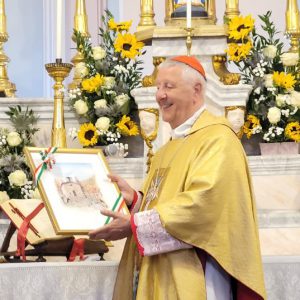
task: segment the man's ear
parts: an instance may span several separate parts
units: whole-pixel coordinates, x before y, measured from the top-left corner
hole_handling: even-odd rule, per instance
[[[202,85],[199,83],[195,83],[194,87],[194,91],[196,96],[200,97],[202,90]]]

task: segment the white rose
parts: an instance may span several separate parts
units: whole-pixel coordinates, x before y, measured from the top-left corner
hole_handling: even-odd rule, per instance
[[[7,135],[7,142],[9,146],[15,147],[19,145],[22,141],[22,140],[19,133],[15,132],[12,132]]]
[[[80,77],[82,78],[88,75],[89,73],[89,72],[88,68],[87,68],[85,63],[81,62],[79,63],[75,66],[75,75]]]
[[[94,102],[94,108],[96,109],[103,108],[107,108],[107,101],[105,99],[101,99]]]
[[[21,170],[17,170],[13,172],[8,176],[9,181],[11,186],[15,185],[20,187],[25,185],[27,181],[27,178],[25,173]]]
[[[299,58],[299,54],[298,53],[286,52],[287,53],[283,53],[280,57],[281,57],[281,60],[284,66],[295,66],[298,62]]]
[[[269,88],[273,87],[273,74],[266,74],[264,77],[264,81],[265,87]]]
[[[117,105],[121,106],[128,102],[129,98],[130,99],[128,95],[126,94],[122,94],[117,96],[116,95],[115,101],[117,104]]]
[[[276,97],[276,104],[278,107],[282,107],[286,102],[287,95],[283,94],[278,94]]]
[[[291,92],[291,97],[290,104],[296,107],[300,108],[300,92],[294,91]]]
[[[115,83],[115,78],[113,77],[105,77],[104,80],[104,86],[108,89],[112,89],[114,87]]]
[[[5,202],[6,201],[10,200],[10,199],[6,191],[0,191],[0,204]]]
[[[273,59],[276,55],[277,51],[277,47],[273,45],[269,45],[263,49],[263,55],[269,58]]]
[[[77,113],[77,114],[82,115],[83,115],[88,111],[88,107],[85,101],[81,100],[78,100],[74,103],[74,107]]]
[[[106,57],[106,52],[102,47],[98,46],[97,47],[93,47],[92,49],[93,53],[93,58],[96,60],[100,60]]]
[[[95,124],[96,128],[100,130],[107,131],[110,125],[110,119],[107,117],[102,117],[98,118],[98,119]]]
[[[281,110],[279,108],[275,107],[270,107],[272,108],[269,108],[267,116],[268,119],[271,124],[275,124],[279,122],[281,118]]]
[[[39,192],[38,188],[35,188],[32,194],[32,199],[41,199],[41,196]]]

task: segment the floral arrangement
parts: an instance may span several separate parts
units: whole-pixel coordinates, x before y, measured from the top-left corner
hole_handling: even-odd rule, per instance
[[[144,44],[137,41],[135,35],[128,32],[132,22],[130,21],[116,23],[110,11],[106,11],[105,15],[102,17],[104,28],[99,28],[102,41],[100,46],[92,47],[89,39],[81,35],[81,32],[74,31],[78,50],[84,55],[84,61],[76,65],[75,71],[82,79],[80,86],[76,89],[69,91],[69,95],[70,103],[79,117],[79,121],[81,125],[77,133],[76,129],[71,135],[78,138],[80,143],[85,147],[115,143],[123,136],[133,136],[139,134],[138,126],[132,119],[134,111],[138,109],[129,91],[139,86],[141,82],[142,70],[140,56],[144,54],[142,51]]]
[[[230,43],[227,52],[229,58],[239,69],[241,73],[243,83],[250,84],[254,86],[249,98],[247,105],[247,115],[243,130],[248,139],[255,135],[259,134],[264,142],[278,142],[291,141],[300,142],[300,78],[298,74],[300,70],[299,57],[299,53],[283,52],[283,43],[276,36],[278,33],[271,19],[271,12],[267,12],[266,14],[259,17],[262,22],[261,28],[263,29],[264,35],[258,34],[254,24],[254,19],[250,16],[239,16],[232,19],[228,23]]]
[[[18,199],[39,198],[38,193],[34,186],[31,173],[29,168],[25,161],[23,150],[24,146],[33,146],[32,139],[35,133],[40,129],[35,128],[38,118],[32,110],[27,109],[23,112],[20,106],[9,107],[9,111],[6,112],[12,125],[13,130],[6,128],[0,128],[0,203],[13,198]]]

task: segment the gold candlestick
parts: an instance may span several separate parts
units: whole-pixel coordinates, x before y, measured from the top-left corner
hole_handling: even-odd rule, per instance
[[[300,27],[299,20],[299,12],[298,7],[297,0],[287,0],[286,17],[286,32],[289,36],[291,41],[290,40],[291,48],[288,50],[291,52],[298,52],[299,50]]]
[[[52,127],[51,136],[51,146],[54,146],[63,148],[67,148],[65,127],[64,118],[64,91],[63,93],[64,86],[62,83],[64,79],[68,76],[73,66],[72,64],[66,63],[62,63],[62,59],[56,59],[56,63],[50,63],[45,65],[47,71],[50,76],[54,79],[55,83],[53,87],[54,89],[54,110]]]
[[[74,18],[74,29],[79,32],[80,32],[83,37],[90,37],[90,35],[88,31],[88,17],[86,13],[86,11],[85,0],[76,0],[76,6]],[[80,75],[75,72],[74,73],[73,81],[69,84],[68,88],[70,89],[74,89],[80,85],[82,79],[81,79]],[[77,64],[84,61],[84,56],[79,50],[75,55],[71,60],[71,61],[75,67],[75,69]],[[72,37],[72,41],[76,42],[76,39],[73,33]]]
[[[6,54],[5,54],[3,49],[3,45],[8,39],[8,34],[6,31],[6,24],[5,5],[4,0],[0,0],[0,92],[1,92],[7,97],[15,97],[16,88],[15,84],[11,83],[8,78],[7,73],[6,67],[9,61],[10,61]]]
[[[184,28],[184,29],[187,33],[186,44],[187,52],[187,56],[191,56],[192,39],[192,30],[193,32],[194,28],[189,27],[191,28]]]

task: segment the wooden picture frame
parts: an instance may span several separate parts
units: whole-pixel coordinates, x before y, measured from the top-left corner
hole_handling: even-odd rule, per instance
[[[122,210],[125,214],[129,213],[121,194],[116,184],[111,182],[106,175],[110,173],[109,168],[101,149],[76,149],[58,148],[55,153],[49,156],[56,162],[52,164],[52,169],[48,168],[41,174],[38,184],[38,188],[54,228],[56,234],[67,235],[73,234],[74,235],[86,234],[90,231],[109,223],[110,218],[105,216],[100,213],[100,208],[106,208],[110,210],[117,211]],[[43,163],[42,156],[42,152],[47,150],[47,148],[25,147],[24,152],[31,170],[33,174]]]

